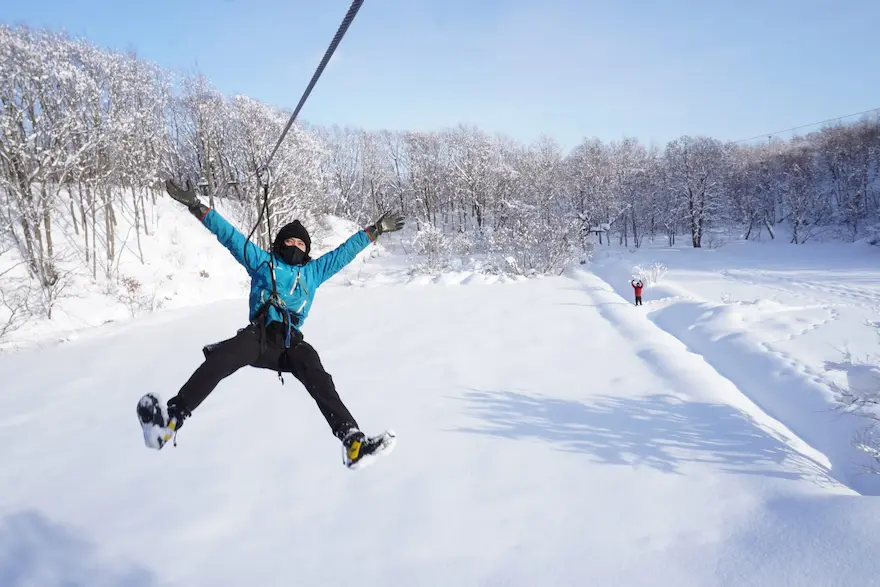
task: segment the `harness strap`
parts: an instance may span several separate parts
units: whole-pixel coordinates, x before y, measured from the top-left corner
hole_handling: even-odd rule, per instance
[[[282,316],[282,324],[284,328],[283,346],[285,350],[290,348],[292,340],[293,321],[290,310],[286,306],[274,293],[269,299],[264,302],[255,315],[251,323],[257,325],[260,330],[260,347],[261,355],[267,348],[266,316],[270,306],[275,307]],[[282,360],[285,355],[283,352],[279,355],[277,371],[279,379],[283,386],[284,382],[282,372]]]

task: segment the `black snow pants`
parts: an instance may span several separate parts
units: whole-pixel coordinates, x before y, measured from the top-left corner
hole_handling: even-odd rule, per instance
[[[335,436],[341,440],[347,431],[357,427],[357,423],[338,395],[330,374],[326,372],[315,349],[302,339],[302,334],[292,328],[290,348],[285,349],[283,345],[284,332],[281,323],[273,322],[263,330],[257,324],[251,324],[238,332],[235,337],[205,347],[205,360],[195,371],[179,391],[176,399],[192,412],[200,405],[222,380],[243,367],[249,366],[290,373],[303,384],[317,404]]]

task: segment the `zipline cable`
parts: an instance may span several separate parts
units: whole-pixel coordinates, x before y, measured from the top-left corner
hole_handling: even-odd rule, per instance
[[[270,163],[286,135],[329,61],[357,13],[363,3],[363,0],[354,0],[324,55],[309,84],[296,107],[275,146],[264,165],[267,169]]]
[[[265,212],[269,239],[273,238],[268,203],[269,184],[271,178],[269,168],[271,162],[310,94],[363,3],[363,0],[354,0],[339,27],[309,83],[270,154],[262,166],[256,168],[257,178],[263,190],[263,204],[256,222],[246,240],[244,247],[244,255],[245,264],[250,268],[247,259],[247,247],[260,223]],[[270,252],[269,258],[270,270],[272,280],[273,298],[277,298],[277,291],[275,277],[273,256]]]

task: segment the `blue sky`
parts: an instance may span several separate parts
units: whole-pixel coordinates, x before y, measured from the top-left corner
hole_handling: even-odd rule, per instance
[[[353,125],[369,129],[435,130],[465,122],[527,142],[547,133],[568,150],[587,136],[609,141],[631,136],[661,145],[683,134],[705,134],[724,140],[736,140],[880,106],[880,51],[875,44],[880,3],[875,0],[530,0],[366,0],[300,116],[315,124]],[[11,0],[0,5],[0,22],[66,30],[104,47],[129,50],[175,71],[200,70],[224,93],[242,93],[281,107],[294,108],[349,5],[351,0],[156,0],[138,3],[103,0],[44,0],[29,2]]]

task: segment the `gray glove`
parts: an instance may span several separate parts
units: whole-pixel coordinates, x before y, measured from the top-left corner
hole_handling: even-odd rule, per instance
[[[387,232],[392,232],[400,230],[404,227],[404,217],[396,213],[386,212],[373,224],[369,226],[365,229],[373,241],[381,234]]]
[[[175,200],[185,205],[193,215],[201,221],[210,209],[197,198],[195,189],[191,185],[190,181],[187,179],[187,189],[184,190],[179,187],[169,178],[165,183],[167,193]]]

